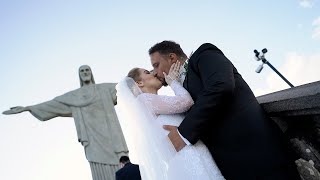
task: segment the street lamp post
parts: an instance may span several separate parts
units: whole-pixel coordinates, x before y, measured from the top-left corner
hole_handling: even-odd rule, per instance
[[[280,76],[291,88],[294,87],[282,74],[265,59],[265,53],[267,53],[268,52],[266,48],[264,48],[261,53],[256,50],[254,50],[255,56],[257,61],[262,61],[262,64],[258,66],[258,68],[256,70],[257,73],[260,73],[262,71],[264,63],[265,64],[266,64]]]

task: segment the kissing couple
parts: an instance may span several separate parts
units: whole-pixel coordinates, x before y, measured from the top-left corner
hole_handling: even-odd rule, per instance
[[[117,93],[120,122],[129,148],[130,156],[135,158],[140,167],[142,179],[151,180],[220,180],[224,179],[231,180],[296,180],[300,179],[293,160],[289,155],[289,151],[281,131],[278,127],[266,114],[260,106],[250,88],[227,57],[215,46],[209,43],[203,44],[188,58],[178,43],[171,41],[162,41],[149,49],[150,60],[153,67],[151,72],[143,68],[133,68],[128,74],[117,86]],[[175,95],[157,95],[158,90],[168,84],[173,91]]]

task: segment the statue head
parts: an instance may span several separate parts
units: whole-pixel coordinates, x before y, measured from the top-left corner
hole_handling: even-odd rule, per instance
[[[95,83],[91,69],[88,65],[83,65],[79,67],[79,74],[81,88],[84,85],[95,84]]]

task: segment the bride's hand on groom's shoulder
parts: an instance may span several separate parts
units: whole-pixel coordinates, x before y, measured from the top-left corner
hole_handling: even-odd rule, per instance
[[[172,85],[171,84],[174,80],[178,80],[179,78],[179,76],[180,66],[181,68],[180,63],[179,61],[177,62],[172,64],[169,71],[168,75],[164,72],[163,72],[165,80],[168,85]]]
[[[169,138],[175,148],[177,152],[179,151],[186,146],[186,144],[180,136],[179,134],[176,126],[166,125],[163,126],[164,129],[169,131],[170,133],[168,135]]]

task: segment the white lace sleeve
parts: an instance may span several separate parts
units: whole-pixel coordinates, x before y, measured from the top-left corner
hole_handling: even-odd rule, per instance
[[[145,99],[151,107],[152,111],[156,114],[173,114],[186,112],[194,103],[188,91],[182,87],[182,86],[179,82],[175,81],[173,81],[170,86],[176,95],[174,96],[158,95],[154,94],[142,93],[144,94],[140,94],[145,97]]]

